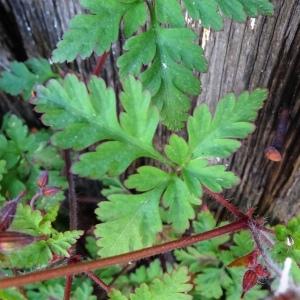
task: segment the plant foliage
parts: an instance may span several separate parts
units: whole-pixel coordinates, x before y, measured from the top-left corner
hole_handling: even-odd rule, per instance
[[[140,157],[154,158],[172,168],[173,172],[165,172],[155,167],[145,166],[138,169],[138,173],[130,176],[125,182],[127,189],[134,189],[140,194],[132,194],[128,191],[110,195],[107,202],[101,203],[96,213],[103,223],[97,226],[96,236],[100,238],[99,243],[101,256],[117,254],[137,249],[154,244],[158,233],[162,231],[163,223],[170,223],[176,232],[181,233],[188,228],[190,219],[194,217],[194,206],[200,204],[199,198],[202,194],[202,185],[217,193],[238,183],[238,179],[233,173],[226,171],[223,165],[209,165],[208,159],[216,157],[227,157],[241,145],[237,139],[247,136],[255,127],[251,124],[266,97],[266,90],[256,90],[250,94],[246,92],[237,97],[230,93],[221,100],[214,115],[209,112],[207,105],[200,105],[188,120],[188,141],[176,135],[172,135],[163,155],[153,146],[153,137],[158,125],[159,118],[158,111],[150,102],[150,93],[144,91],[140,82],[131,77],[123,82],[123,91],[120,96],[124,111],[117,118],[115,96],[112,90],[107,88],[101,79],[92,78],[87,88],[73,75],[69,75],[63,81],[51,80],[47,87],[40,88],[36,102],[36,110],[43,113],[43,122],[57,131],[52,140],[55,145],[66,148],[82,149],[102,140],[96,151],[83,154],[73,167],[73,171],[81,176],[102,180],[105,176],[119,176],[135,160]]]
[[[119,291],[115,290],[110,294],[110,299],[115,300],[124,300],[128,299],[133,300],[156,300],[160,299],[169,300],[173,299],[184,300],[190,300],[193,298],[187,294],[192,288],[192,285],[188,282],[190,278],[188,275],[188,271],[186,267],[181,267],[169,274],[165,274],[160,278],[155,278],[150,284],[142,283],[139,287],[135,289],[134,293],[130,294],[128,297],[124,295]]]
[[[23,63],[19,62],[12,62],[9,67],[9,70],[2,73],[0,79],[0,90],[14,96],[18,95],[22,95],[25,100],[28,100],[32,95],[32,93],[35,89],[36,85],[44,83],[51,78],[57,77],[57,73],[54,73],[50,65],[47,60],[43,59],[32,58]]]
[[[207,70],[207,63],[195,33],[185,25],[188,16],[206,28],[222,30],[225,17],[241,22],[261,14],[271,14],[274,6],[267,0],[155,0],[81,0],[85,12],[74,17],[52,56],[55,62],[71,62],[79,56],[85,59],[92,54],[103,55],[118,38],[120,28],[125,37],[124,51],[117,61],[122,89],[118,95],[101,79],[94,76],[84,81],[74,74],[67,74],[62,79],[45,59],[31,59],[23,63],[13,61],[9,70],[2,73],[0,80],[0,89],[12,95],[21,95],[26,101],[30,98],[47,129],[30,129],[15,115],[6,115],[3,119],[0,136],[0,200],[2,204],[0,218],[0,268],[4,275],[11,276],[15,272],[31,271],[81,260],[76,255],[76,242],[84,233],[80,230],[68,230],[59,222],[64,216],[59,203],[64,199],[63,190],[67,188],[66,176],[70,184],[69,200],[72,200],[74,178],[80,177],[101,181],[104,200],[100,201],[95,212],[98,223],[86,239],[86,251],[81,251],[90,259],[113,256],[180,238],[185,234],[200,234],[218,227],[213,215],[201,205],[203,190],[219,193],[237,184],[240,179],[219,162],[236,152],[243,139],[253,132],[255,119],[267,96],[267,90],[257,89],[237,95],[230,93],[223,96],[212,113],[206,104],[200,104],[190,115],[190,97],[200,93],[199,73]],[[114,266],[94,272],[103,281],[99,286],[112,285],[105,297],[114,300],[198,300],[221,299],[238,300],[246,290],[245,300],[265,298],[267,292],[259,287],[245,289],[245,274],[258,266],[264,268],[261,261],[251,262],[249,253],[257,253],[257,260],[265,254],[254,243],[249,232],[222,235],[146,261],[141,264],[129,264],[125,267]],[[294,259],[292,273],[296,282],[300,279],[299,273],[300,218],[292,218],[287,225],[275,226],[276,242],[272,250],[274,261],[282,263],[287,256]],[[0,291],[0,299],[64,299],[65,279],[57,279],[27,286],[23,289],[12,288]],[[81,275],[73,278],[71,299],[96,300],[91,280]],[[174,130],[186,127],[186,134],[172,132],[166,144],[159,148],[155,142],[155,135],[161,123]],[[72,167],[61,159],[61,150],[71,153]],[[235,261],[243,261],[247,257],[251,263],[233,267]],[[140,166],[133,172],[127,172],[136,162]],[[252,220],[252,216],[242,214],[244,222]],[[254,277],[252,286],[265,275]],[[254,219],[252,226],[264,226]]]
[[[58,213],[57,206],[51,209],[55,211],[50,211],[43,216],[40,210],[34,210],[28,205],[19,204],[13,221],[9,228],[10,231],[16,231],[38,237],[43,237],[42,239],[22,248],[12,252],[5,253],[5,255],[1,260],[1,267],[18,268],[30,268],[46,266],[52,259],[54,255],[64,257],[69,257],[69,251],[71,247],[82,234],[82,231],[73,231],[59,232],[53,227],[52,222],[56,219],[57,211]]]
[[[48,142],[51,135],[49,131],[43,130],[30,130],[21,119],[14,115],[7,114],[3,120],[0,135],[0,196],[1,202],[5,199],[11,199],[15,197],[21,192],[27,190],[27,197],[31,197],[34,193],[36,188],[36,181],[42,169],[48,170],[50,179],[50,184],[62,188],[66,188],[66,181],[64,177],[60,176],[60,171],[63,167],[64,163],[60,156],[58,149],[54,147]],[[62,198],[62,194],[56,197],[56,202]]]
[[[115,0],[99,0],[95,1],[85,0],[80,3],[87,9],[88,13],[75,16],[71,21],[69,28],[53,54],[54,60],[58,62],[73,61],[78,54],[83,58],[90,56],[94,50],[99,56],[109,49],[112,43],[117,40],[120,25],[122,20],[125,36],[128,38],[146,22],[148,14],[150,26],[147,31],[130,38],[125,45],[126,52],[119,58],[118,63],[121,77],[125,77],[129,74],[140,76],[145,87],[151,92],[152,100],[160,110],[163,122],[172,129],[181,128],[188,117],[187,113],[190,107],[189,96],[194,96],[200,93],[200,83],[193,71],[205,72],[207,67],[202,48],[195,42],[196,36],[191,29],[184,27],[184,20],[182,12],[182,8],[177,0],[144,1],[140,0],[127,1]],[[255,16],[259,14],[271,14],[273,10],[272,4],[267,0],[253,0],[249,1],[239,0],[230,1],[224,0],[199,0],[195,1],[185,0],[184,4],[190,15],[196,20],[200,19],[203,26],[219,30],[223,28],[223,15],[238,21],[245,21],[247,16]],[[142,73],[143,66],[148,66]]]
[[[245,267],[235,267],[229,268],[228,265],[236,258],[244,255],[252,251],[254,246],[250,234],[244,231],[233,235],[233,243],[230,243],[230,236],[226,235],[207,241],[199,243],[185,249],[175,251],[175,255],[178,261],[183,265],[188,266],[193,275],[195,284],[195,288],[193,292],[194,299],[220,299],[224,297],[231,300],[239,300],[242,292],[241,283],[243,272],[245,272]],[[204,211],[199,214],[193,224],[193,229],[195,233],[201,233],[216,227],[216,221],[210,212]],[[245,299],[262,299],[267,293],[257,287],[246,294]],[[221,248],[227,244],[227,247]]]
[[[288,257],[290,257],[294,259],[296,263],[300,263],[300,216],[290,219],[286,225],[280,224],[275,227],[276,237],[277,241],[273,249],[273,253],[275,258],[282,261]]]

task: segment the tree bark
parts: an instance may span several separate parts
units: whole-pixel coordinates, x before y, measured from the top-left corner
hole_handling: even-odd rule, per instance
[[[202,93],[193,103],[208,103],[213,111],[219,99],[228,92],[239,93],[243,90],[252,90],[258,87],[265,87],[269,89],[269,97],[256,122],[257,127],[254,133],[242,143],[241,149],[225,163],[241,177],[241,183],[228,193],[229,197],[241,207],[246,208],[256,206],[258,214],[266,214],[272,218],[283,221],[300,212],[300,167],[300,144],[298,140],[300,136],[300,28],[300,0],[274,0],[275,12],[272,17],[260,17],[256,19],[249,19],[244,25],[227,20],[223,31],[212,32],[198,28],[200,42],[205,48],[205,53],[209,63],[209,71],[205,74],[201,74]],[[24,60],[30,57],[49,57],[57,42],[67,28],[69,20],[81,10],[78,0],[13,0],[0,0],[0,68],[5,68],[11,60]],[[279,112],[283,107],[290,110],[290,121],[282,161],[278,163],[268,161],[264,156],[264,149],[272,142]],[[22,116],[29,124],[38,125],[38,121],[32,111],[31,105],[18,99],[1,94],[0,109],[2,113],[10,111]],[[104,79],[118,91],[120,87],[116,67],[116,59],[122,51],[123,35],[112,48],[103,73]],[[95,56],[83,61],[79,59],[68,65],[85,75],[89,74],[95,65]],[[160,148],[166,143],[169,133],[164,127],[160,127],[155,142]]]

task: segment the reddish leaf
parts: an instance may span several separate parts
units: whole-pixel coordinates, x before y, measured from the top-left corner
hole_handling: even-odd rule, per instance
[[[257,262],[258,255],[258,251],[256,250],[254,250],[246,255],[238,258],[231,262],[228,266],[229,267],[235,267],[242,266],[249,267],[255,265]]]
[[[0,232],[0,252],[4,253],[6,252],[10,252],[16,250],[17,250],[30,244],[35,241],[41,239],[36,237],[22,233],[18,232],[10,231],[6,231],[4,232]]]
[[[261,278],[269,277],[270,275],[270,274],[267,269],[260,264],[257,265],[257,267],[256,265],[254,270],[258,277],[263,277]]]
[[[42,171],[37,181],[38,186],[41,188],[47,187],[46,186],[48,183],[49,178],[48,173],[47,171],[43,171],[43,173]]]
[[[60,190],[59,188],[55,187],[44,187],[42,190],[43,196],[53,196],[57,194]]]
[[[13,220],[14,216],[15,215],[18,202],[19,201],[13,200],[9,201],[2,207],[2,208],[0,212],[0,231],[4,231],[9,227]]]
[[[13,200],[6,202],[6,204],[1,208],[0,213],[0,231],[4,231],[9,228],[9,227],[12,222],[16,212],[17,205],[20,200],[25,194],[25,192],[22,192]]]
[[[243,290],[241,298],[243,298],[246,293],[247,292],[257,284],[258,278],[255,272],[256,271],[251,270],[247,270],[245,274],[244,274],[242,286]]]

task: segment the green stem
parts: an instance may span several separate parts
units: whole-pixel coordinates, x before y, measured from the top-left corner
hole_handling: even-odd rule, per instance
[[[155,10],[155,1],[147,0],[146,1],[150,14],[151,24],[153,25],[157,23],[157,18]]]
[[[126,142],[127,142],[136,147],[142,150],[148,157],[156,160],[166,165],[171,167],[175,167],[175,164],[170,161],[170,160],[163,156],[160,152],[155,149],[150,145],[141,144],[141,141],[139,141],[134,138],[129,137],[125,137]],[[120,140],[122,140],[121,137]]]

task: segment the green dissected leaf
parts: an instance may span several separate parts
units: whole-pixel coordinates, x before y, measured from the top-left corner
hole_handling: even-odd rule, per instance
[[[226,0],[218,0],[219,7],[225,16],[241,22],[246,20],[246,15],[243,9],[243,7],[239,0],[234,0],[230,1]]]
[[[65,189],[67,185],[65,178],[60,175],[64,163],[57,149],[49,144],[50,132],[43,130],[31,133],[28,128],[21,119],[14,115],[6,114],[3,119],[2,130],[0,134],[0,160],[5,166],[5,175],[1,180],[1,184],[2,188],[1,193],[5,198],[11,199],[15,197],[21,192],[27,190],[26,198],[30,199],[37,190],[36,181],[41,171],[47,169],[49,172],[49,184]],[[47,197],[47,207],[43,206],[47,210],[51,207],[54,202]],[[59,202],[64,198],[64,197],[61,193],[55,197]]]
[[[28,287],[28,289],[27,294],[30,300],[36,300],[47,299],[59,300],[64,298],[64,283],[60,281],[56,280],[51,280],[45,282],[39,283]]]
[[[52,206],[43,217],[44,222],[50,221],[48,222],[53,223],[56,219],[58,215],[59,209],[60,208],[59,205],[54,205],[56,206]]]
[[[240,0],[240,1],[242,4],[247,15],[252,16],[256,16],[259,14],[271,15],[273,12],[273,6],[271,2],[267,0]]]
[[[97,248],[96,239],[92,236],[87,236],[85,239],[85,247],[87,250],[89,254],[92,258],[96,258],[97,256],[98,246]]]
[[[15,288],[9,288],[7,289],[0,289],[0,299],[5,300],[26,300],[26,298]]]
[[[43,59],[32,58],[23,63],[17,62],[12,62],[9,67],[9,71],[6,71],[1,74],[0,81],[0,90],[12,95],[16,96],[22,94],[25,100],[28,100],[30,97],[32,92],[37,84],[45,83],[48,79],[56,77],[58,76],[51,70],[51,67],[48,61]]]
[[[177,260],[181,262],[181,263],[189,268],[190,272],[191,272],[195,273],[200,271],[208,266],[217,266],[219,262],[218,258],[216,256],[213,252],[202,252],[197,249],[194,247],[189,247],[183,250],[176,250],[175,253]]]
[[[28,295],[28,299],[33,300],[50,299],[56,300],[60,300],[64,298],[64,293],[65,279],[53,279],[55,280],[50,280],[26,286],[26,294]],[[96,296],[93,296],[93,289],[91,281],[85,277],[77,277],[73,279],[72,289],[71,296],[70,300],[97,300]]]
[[[71,21],[69,25],[69,30],[64,35],[63,40],[58,43],[57,48],[53,53],[53,58],[55,62],[71,61],[75,59],[78,54],[83,58],[90,56],[94,50],[99,55],[110,48],[111,44],[116,41],[118,36],[120,22],[124,16],[125,32],[127,36],[128,36],[135,32],[139,27],[145,23],[146,19],[146,9],[144,1],[136,0],[136,1],[102,0],[82,0],[81,3],[83,7],[87,9],[89,13],[77,15]]]
[[[105,87],[104,81],[95,77],[89,82],[88,90],[74,75],[68,75],[63,82],[51,81],[47,88],[42,88],[39,93],[36,109],[40,112],[44,113],[43,118],[44,123],[60,131],[53,136],[53,142],[61,147],[66,148],[82,149],[97,142],[105,140],[105,142],[99,145],[95,152],[88,153],[81,156],[80,161],[73,166],[73,171],[82,176],[100,179],[107,173],[111,176],[119,175],[129,166],[131,162],[139,157],[146,156],[153,158],[161,159],[161,155],[152,147],[152,141],[159,119],[158,112],[155,107],[151,106],[149,93],[142,90],[141,83],[130,77],[123,82],[124,91],[121,95],[121,101],[125,110],[120,116],[120,122],[117,117],[115,96],[112,90]]]
[[[211,212],[207,211],[203,211],[198,214],[197,218],[198,219],[193,222],[193,226],[195,233],[199,233],[204,232],[211,229],[215,228],[217,223],[214,217]]]
[[[276,259],[280,261],[284,261],[288,257],[294,259],[296,263],[300,263],[300,216],[296,216],[288,221],[287,225],[277,225],[275,228],[276,238],[276,242],[274,248],[272,249],[273,255]]]
[[[125,186],[128,188],[133,189],[133,188],[137,190],[138,191],[148,191],[162,185],[166,186],[166,185],[171,179],[170,174],[167,173],[157,168],[150,166],[144,166],[137,169],[138,173],[130,176],[125,182]]]
[[[269,15],[273,13],[273,6],[271,2],[267,0],[184,0],[185,5],[188,11],[192,18],[201,20],[201,24],[205,27],[210,27],[216,30],[221,30],[223,27],[223,15],[232,19],[240,22],[245,21],[247,16],[251,16],[254,17],[260,14]]]
[[[155,4],[156,13],[158,20],[162,23],[169,24],[175,27],[183,27],[185,23],[184,20],[182,11],[179,3],[178,0],[167,0],[169,1],[161,0],[157,0]]]
[[[114,283],[114,288],[118,288],[118,289],[122,290],[122,293],[127,295],[135,288],[144,283],[146,284],[150,284],[155,278],[160,279],[163,275],[163,271],[159,260],[157,259],[156,259],[147,266],[143,265],[137,268],[134,272],[124,275],[119,276],[117,280]]]
[[[110,295],[110,298],[108,299],[115,300],[127,300],[129,299],[125,296],[118,290],[113,289],[110,293],[109,297]]]
[[[84,300],[96,300],[97,298],[97,297],[93,295],[93,287],[90,281],[84,281],[84,282],[80,284],[81,285],[77,287],[72,294],[71,300],[79,300],[77,299]]]
[[[106,175],[113,177],[118,175],[125,171],[130,164],[142,154],[138,149],[124,143],[116,141],[109,141],[111,142],[106,142],[97,147],[95,152],[91,152],[84,154],[80,157],[80,161],[74,164],[73,169],[74,172],[84,177],[89,177],[95,179],[102,179]]]
[[[28,205],[19,204],[14,218],[9,230],[11,230],[26,233],[35,236],[44,236],[44,240],[39,241],[7,255],[3,263],[11,266],[12,267],[28,268],[40,266],[47,264],[52,258],[52,253],[62,256],[68,257],[69,255],[68,251],[70,248],[82,234],[82,231],[74,231],[58,232],[52,227],[51,223],[56,219],[57,207],[51,210],[43,216],[39,210],[34,210]]]
[[[179,177],[174,177],[168,186],[163,196],[163,201],[164,205],[167,209],[165,217],[167,222],[172,224],[172,226],[176,232],[182,232],[189,227],[189,220],[195,216],[194,209],[191,204],[199,204],[200,201],[193,196],[189,191],[185,183]]]
[[[69,257],[69,254],[67,250],[69,250],[71,246],[75,244],[77,240],[83,233],[83,231],[78,231],[74,230],[72,231],[60,232],[52,235],[50,239],[46,240],[52,252],[60,256]]]
[[[204,269],[208,266],[212,266],[217,267],[219,263],[219,246],[225,243],[229,240],[229,235],[224,235],[211,240],[205,241],[197,244],[193,246],[186,249],[181,249],[175,251],[176,258],[187,266],[189,266],[190,271],[194,272],[198,272]],[[197,220],[193,221],[193,228],[195,233],[199,233],[207,231],[216,228],[216,221],[211,213],[207,211],[208,212],[202,212],[197,216]]]
[[[98,224],[94,234],[99,238],[98,245],[100,249],[98,253],[101,256],[110,256],[134,250],[152,245],[156,238],[156,234],[162,230],[162,224],[159,212],[159,201],[162,192],[160,188],[156,188],[156,189],[142,194],[136,195],[116,194],[108,197],[109,201],[100,203],[99,207],[96,211],[97,217],[104,223]]]
[[[40,267],[48,265],[50,260],[53,258],[53,254],[69,257],[68,251],[73,244],[75,243],[82,233],[81,231],[69,231],[62,233],[53,233],[50,238],[36,242],[19,250],[13,252],[6,255],[4,260],[2,261],[1,265],[6,266],[10,268],[26,268]]]
[[[241,232],[234,234],[233,238],[234,244],[231,248],[231,251],[235,257],[240,257],[245,255],[253,250],[254,246],[254,242],[252,238],[250,233],[247,231],[241,231]]]
[[[187,162],[190,160],[190,153],[189,148],[185,140],[181,137],[174,134],[170,136],[169,143],[165,148],[165,152],[168,158],[172,161],[180,166],[182,166]]]
[[[154,279],[151,284],[148,285],[144,283],[136,289],[134,293],[127,297],[121,294],[121,292],[114,290],[110,294],[110,299],[115,300],[124,300],[128,299],[133,300],[174,300],[172,299],[181,300],[189,300],[193,298],[187,294],[192,288],[192,285],[188,283],[189,281],[188,271],[186,267],[181,267],[175,270],[170,274],[164,274],[161,279]]]
[[[11,268],[24,268],[26,269],[36,267],[42,267],[47,265],[52,258],[52,254],[47,244],[47,242],[42,240],[29,245],[19,250],[15,251],[11,253],[5,257],[5,261],[1,262],[1,265],[4,264],[4,266]]]
[[[245,92],[237,98],[232,94],[226,95],[218,104],[214,117],[213,118],[206,104],[200,105],[195,111],[193,116],[188,119],[189,146],[195,158],[208,157],[227,157],[239,148],[240,142],[235,139],[240,139],[245,137],[254,130],[254,126],[250,123],[256,118],[257,112],[261,107],[267,96],[266,90],[258,89],[251,93]]]
[[[22,157],[32,153],[33,147],[37,147],[39,145],[35,140],[35,136],[29,133],[28,127],[24,125],[23,121],[16,116],[7,114],[4,117],[2,126],[3,130],[1,137],[1,146],[0,155],[2,159],[6,161],[6,164],[8,171],[12,169],[17,167],[18,164],[21,164]],[[18,179],[16,175],[17,174],[13,174],[15,180]],[[6,182],[3,184],[6,185]]]
[[[164,221],[171,224],[175,231],[182,232],[189,227],[189,220],[194,217],[194,211],[193,204],[199,204],[200,201],[193,196],[190,192],[184,181],[183,181],[178,177],[160,170],[154,167],[147,167],[140,167],[137,174],[132,175],[125,181],[125,185],[129,188],[134,188],[138,191],[149,191],[156,188],[160,188],[161,194],[164,192],[163,197],[163,203],[165,208]]]
[[[105,197],[107,198],[109,196],[115,194],[120,194],[127,193],[127,189],[124,186],[119,179],[120,178],[105,177],[102,181],[104,186],[108,186],[101,190],[101,194]]]
[[[43,235],[48,235],[52,232],[52,228],[51,223],[49,220],[43,218],[42,213],[38,210],[34,210],[28,205],[19,204],[14,218],[9,230],[17,231],[25,233],[36,236]]]
[[[131,1],[132,3],[131,7],[128,9],[124,15],[123,22],[124,20],[124,31],[125,35],[127,38],[129,37],[136,32],[139,28],[139,27],[143,25],[147,19],[147,12],[145,8],[145,4],[144,1],[139,1],[133,0],[135,1]]]
[[[195,1],[191,0],[184,0],[185,5],[188,11],[192,18],[201,20],[201,24],[205,27],[211,27],[216,30],[218,30],[222,29],[223,25],[222,17],[220,15],[218,9],[218,4],[217,0],[199,0]]]
[[[202,49],[194,43],[196,37],[190,29],[184,27],[184,20],[182,10],[177,0],[157,0],[153,6],[149,4],[151,19],[151,25],[149,30],[128,40],[124,47],[127,52],[120,57],[118,61],[121,77],[125,78],[128,74],[139,75],[144,64],[149,66],[140,76],[146,88],[150,90],[154,103],[160,108],[163,121],[167,126],[173,129],[181,128],[186,119],[190,104],[189,96],[197,95],[200,91],[200,81],[193,75],[194,71],[204,72],[207,66],[204,58]],[[127,1],[109,0],[83,0],[81,5],[90,12],[76,16],[70,21],[69,29],[64,35],[63,40],[58,43],[58,47],[53,53],[53,59],[60,62],[74,60],[78,54],[83,58],[90,56],[94,50],[98,55],[109,49],[110,45],[117,40],[121,20],[124,20],[124,31],[127,38],[131,35],[147,20],[146,2],[139,0]],[[185,0],[184,2],[189,12],[193,18],[200,19],[204,26],[221,30],[223,23],[221,14],[239,21],[244,21],[247,15],[254,16],[260,13],[269,14],[273,12],[273,5],[267,0],[195,0]],[[167,29],[164,25],[168,25]]]
[[[201,47],[194,43],[196,36],[190,29],[184,28],[165,28],[155,27],[146,32],[132,38],[127,41],[125,45],[126,53],[119,58],[118,63],[120,70],[121,77],[126,77],[128,74],[139,75],[142,65],[152,64],[146,71],[141,74],[141,79],[144,85],[152,94],[154,103],[160,108],[163,120],[170,128],[180,128],[187,117],[187,112],[190,106],[188,95],[197,95],[200,91],[200,82],[193,74],[193,70],[201,71],[205,71],[207,66]]]
[[[238,183],[239,179],[231,172],[225,170],[225,166],[221,165],[217,165],[209,166],[208,161],[200,159],[192,159],[183,170],[184,175],[187,181],[192,181],[196,179],[198,182],[199,190],[201,187],[201,185],[205,186],[209,189],[215,192],[221,192],[225,188],[229,188]]]
[[[193,223],[193,228],[195,232],[195,233],[199,233],[211,230],[217,227],[216,225],[216,221],[210,212],[206,211],[199,214],[198,214],[197,218]],[[201,253],[210,254],[218,254],[220,245],[224,244],[224,243],[228,242],[229,238],[229,235],[222,235],[224,236],[217,237],[215,238],[195,245],[196,249]]]
[[[211,299],[220,299],[223,294],[223,287],[228,287],[232,283],[232,279],[229,276],[225,271],[224,269],[220,268],[211,268],[207,267],[198,275],[197,276],[195,280],[196,286],[196,292],[200,294],[202,296]]]
[[[207,241],[201,242],[185,249],[176,250],[175,255],[178,261],[189,268],[189,271],[193,273],[195,277],[195,288],[194,299],[219,299],[224,298],[232,300],[240,300],[242,292],[242,280],[245,268],[241,267],[227,268],[228,264],[236,258],[244,255],[252,251],[254,244],[248,231],[243,231],[233,235],[233,243],[229,245],[230,239],[229,235],[218,237]],[[193,228],[195,233],[199,233],[216,228],[216,221],[210,212],[206,211],[200,213],[197,218],[193,223]],[[257,286],[246,294],[245,299],[264,299],[267,293],[266,291],[262,290]],[[224,251],[220,246],[224,245],[231,246]]]

